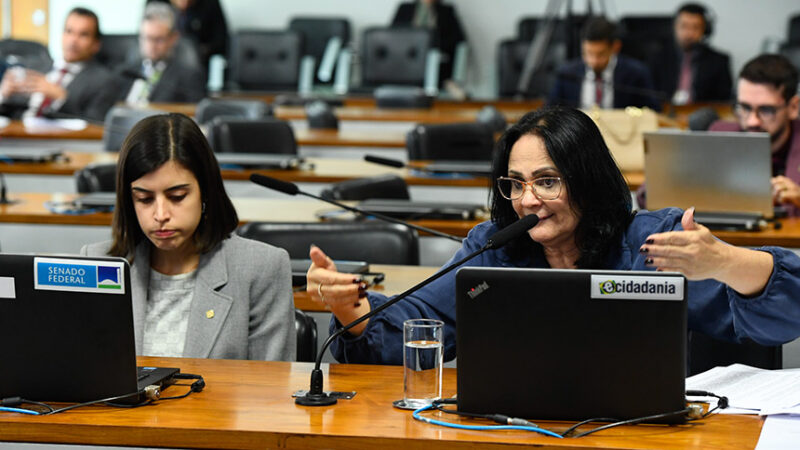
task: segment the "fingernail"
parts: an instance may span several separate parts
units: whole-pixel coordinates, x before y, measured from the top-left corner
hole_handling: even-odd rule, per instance
[[[363,282],[363,279],[359,277],[358,278],[354,278],[352,281],[353,284],[358,284]]]
[[[366,282],[362,281],[359,286],[359,291],[367,289],[368,285]]]
[[[645,260],[645,264],[648,265],[652,265],[653,263],[653,258],[646,258]]]
[[[654,242],[654,240],[652,239],[648,239],[644,242],[647,244],[653,244]]]
[[[367,296],[367,292],[365,291],[359,291],[359,297],[360,299],[368,297]]]
[[[640,246],[639,252],[642,253],[647,253],[649,251],[647,247],[642,246],[641,248]]]
[[[361,303],[360,302],[356,302],[352,305],[355,307],[360,307],[361,305]]]

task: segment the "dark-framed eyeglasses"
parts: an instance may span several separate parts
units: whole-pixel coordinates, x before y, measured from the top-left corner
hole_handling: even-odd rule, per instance
[[[747,103],[740,102],[736,102],[733,107],[734,113],[739,119],[743,120],[747,118],[753,111],[761,122],[770,122],[775,119],[778,111],[787,107],[789,105],[785,103],[782,105],[765,105],[753,106]]]
[[[503,197],[509,200],[516,200],[522,197],[524,194],[526,186],[530,187],[534,195],[541,200],[556,200],[560,195],[563,183],[561,177],[542,177],[529,181],[506,177],[499,177],[497,180],[497,186],[500,193]]]

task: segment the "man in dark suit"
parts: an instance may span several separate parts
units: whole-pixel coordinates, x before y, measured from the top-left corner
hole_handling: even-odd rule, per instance
[[[75,8],[67,15],[62,36],[63,60],[55,62],[52,68],[46,75],[30,69],[16,68],[6,71],[0,83],[0,114],[18,118],[22,116],[47,116],[52,115],[74,117],[92,120],[103,120],[106,113],[116,100],[118,86],[113,75],[92,59],[100,47],[100,34],[98,17],[91,11],[84,8]]]
[[[414,2],[406,2],[399,5],[392,22],[391,26],[409,26],[430,29],[433,35],[434,45],[444,54],[440,67],[440,85],[444,80],[452,78],[453,61],[457,45],[467,40],[460,22],[456,14],[454,7],[437,0],[419,0]]]
[[[154,2],[147,5],[140,29],[139,40],[141,58],[120,68],[120,74],[124,79],[122,92],[124,92],[126,102],[130,104],[145,104],[149,102],[197,102],[205,96],[205,76],[195,55],[181,55],[175,50],[180,36],[176,29],[176,19],[173,9],[167,4]]]
[[[653,95],[653,87],[650,74],[646,66],[638,61],[619,54],[621,43],[616,34],[616,26],[602,16],[589,19],[583,29],[581,39],[582,59],[568,62],[558,70],[555,82],[548,98],[548,104],[561,104],[573,107],[588,108],[594,107],[607,108],[622,108],[630,106],[649,107],[655,110],[660,110],[660,105]]]
[[[654,81],[657,89],[663,92],[666,98],[671,98],[675,104],[682,104],[707,101],[726,101],[731,99],[732,91],[732,81],[729,56],[710,47],[706,42],[712,31],[713,22],[708,11],[703,5],[688,2],[679,8],[674,21],[675,45],[667,46],[660,52],[654,54],[648,65],[653,70]]]

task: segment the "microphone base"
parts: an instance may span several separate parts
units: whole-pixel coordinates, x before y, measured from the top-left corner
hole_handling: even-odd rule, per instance
[[[14,199],[4,198],[0,198],[0,205],[6,205],[15,204],[20,202],[20,200]]]
[[[337,403],[337,397],[327,393],[315,394],[308,393],[304,396],[295,398],[295,403],[302,406],[329,406]]]

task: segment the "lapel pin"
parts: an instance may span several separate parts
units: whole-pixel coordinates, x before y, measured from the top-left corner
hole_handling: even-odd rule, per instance
[[[211,309],[205,312],[207,320],[208,319],[212,319],[214,316],[214,311],[215,310]]]

